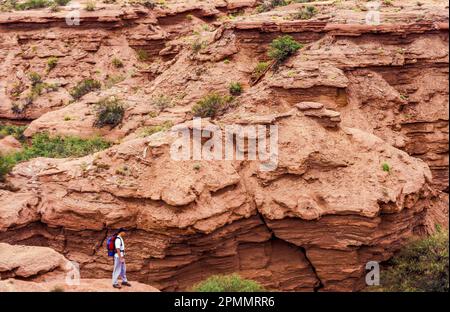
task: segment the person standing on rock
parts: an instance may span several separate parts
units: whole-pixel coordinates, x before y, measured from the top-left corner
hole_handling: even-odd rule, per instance
[[[119,289],[123,286],[132,286],[127,280],[126,274],[125,251],[124,237],[126,233],[124,229],[120,229],[117,233],[114,243],[115,250],[114,259],[114,268],[112,276],[113,287]],[[118,282],[119,276],[120,276],[123,282],[120,286]]]

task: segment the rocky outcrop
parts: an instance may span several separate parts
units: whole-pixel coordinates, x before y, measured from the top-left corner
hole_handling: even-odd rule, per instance
[[[120,290],[112,287],[110,279],[81,279],[78,285],[69,285],[63,282],[59,281],[42,282],[38,283],[13,279],[8,279],[4,281],[0,281],[0,291],[3,292],[159,292],[156,288],[148,285],[136,282],[132,282],[132,287],[124,287]]]
[[[47,247],[43,247],[12,245],[0,243],[0,292],[60,292],[101,292],[124,291],[147,292],[154,292],[159,291],[155,288],[145,284],[137,283],[133,283],[132,288],[124,288],[120,290],[114,289],[111,285],[111,279],[80,279],[79,273],[74,265],[63,256],[52,249]]]
[[[383,8],[382,26],[365,25],[366,11],[354,9],[355,2],[343,2],[338,10],[331,1],[317,2],[319,14],[310,20],[295,20],[294,15],[304,4],[295,4],[252,15],[256,1],[175,1],[153,8],[105,5],[94,12],[81,12],[82,28],[65,27],[64,12],[0,13],[0,118],[32,121],[24,133],[27,138],[43,131],[53,135],[101,136],[117,144],[107,150],[78,159],[35,159],[16,166],[0,190],[0,241],[13,245],[40,246],[46,250],[55,250],[45,271],[53,271],[56,259],[66,258],[79,263],[84,284],[64,291],[104,289],[106,281],[90,279],[110,278],[111,262],[105,253],[104,240],[116,227],[130,228],[127,239],[128,269],[130,278],[162,290],[186,290],[211,275],[237,272],[275,290],[300,291],[361,290],[367,261],[386,261],[412,236],[432,232],[436,223],[448,226],[448,195],[439,191],[448,191],[448,17],[444,1],[424,4],[419,11],[411,2]],[[208,93],[228,94],[231,82],[241,82],[243,90],[221,117],[203,121],[203,127],[219,127],[223,133],[226,126],[278,126],[278,155],[275,171],[262,170],[268,162],[244,160],[226,161],[175,160],[170,155],[175,132],[167,130],[148,136],[150,127],[172,125],[198,131],[192,120],[192,106]],[[256,64],[267,59],[266,51],[274,37],[289,34],[305,46],[282,64],[271,64],[257,80],[252,79]],[[111,95],[118,97],[125,107],[123,122],[113,129],[94,127],[96,102]],[[0,282],[0,289],[18,288],[45,292],[60,287],[55,281],[37,285],[33,280],[19,281],[14,264],[2,272],[17,280]],[[84,78],[98,79],[103,86],[76,100],[69,93]],[[250,141],[259,138],[271,139],[268,133],[242,132],[236,133],[236,140]],[[40,73],[42,91],[29,103],[28,93],[36,90],[29,73]],[[57,58],[57,65],[49,69],[49,57]],[[41,276],[41,269],[33,268],[34,275]],[[241,151],[248,157],[248,144]],[[157,103],[165,95],[166,103]]]
[[[0,140],[0,156],[9,154],[20,151],[22,148],[22,144],[16,139],[12,136],[8,136],[1,139]]]
[[[131,140],[94,155],[74,160],[37,159],[17,166],[8,180],[17,191],[5,191],[0,194],[1,201],[11,204],[1,206],[1,214],[11,217],[2,219],[0,240],[13,244],[37,244],[51,247],[81,264],[82,277],[106,276],[110,274],[110,262],[104,251],[103,243],[110,229],[123,226],[131,229],[127,241],[130,277],[165,290],[185,290],[211,274],[237,272],[246,277],[256,279],[269,288],[289,290],[356,290],[360,288],[365,263],[370,260],[385,260],[414,233],[433,230],[427,225],[437,222],[429,211],[441,211],[442,205],[437,194],[430,189],[431,174],[425,163],[390,146],[377,137],[356,129],[323,126],[316,116],[308,117],[303,108],[322,105],[315,103],[301,103],[300,108],[289,113],[254,120],[267,120],[279,126],[279,165],[275,171],[261,171],[258,161],[174,161],[168,152],[175,138],[170,132],[160,133],[145,138]],[[256,124],[243,116],[230,115],[222,120]],[[385,173],[380,166],[388,161],[393,171]]]
[[[0,243],[0,276],[2,280],[8,278],[42,280],[46,278],[54,278],[57,276],[63,275],[71,269],[70,262],[61,255],[52,249],[47,247],[13,246],[4,243]]]

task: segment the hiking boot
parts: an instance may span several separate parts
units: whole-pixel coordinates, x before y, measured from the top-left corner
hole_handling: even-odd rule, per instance
[[[121,289],[121,286],[118,284],[113,284],[113,287],[119,289]]]
[[[122,282],[122,286],[126,286],[131,287],[131,284],[127,282]]]

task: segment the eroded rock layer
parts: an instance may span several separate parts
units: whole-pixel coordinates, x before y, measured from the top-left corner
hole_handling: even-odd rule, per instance
[[[448,16],[444,1],[424,4],[419,11],[412,3],[383,8],[384,22],[379,26],[365,25],[365,11],[353,10],[353,1],[346,1],[337,9],[332,2],[318,2],[319,14],[312,20],[294,20],[291,16],[306,4],[295,4],[257,15],[254,10],[257,1],[167,1],[167,6],[153,8],[106,5],[100,10],[81,13],[81,27],[68,27],[65,23],[66,8],[56,13],[44,11],[0,13],[0,119],[31,121],[24,135],[30,137],[43,131],[53,135],[101,136],[118,144],[107,150],[79,159],[36,159],[17,165],[0,188],[0,243],[49,247],[81,265],[82,278],[109,278],[111,273],[111,259],[106,256],[104,241],[114,228],[129,227],[127,239],[127,267],[131,278],[164,290],[186,290],[211,275],[237,272],[274,290],[305,291],[359,290],[363,287],[366,262],[388,260],[411,236],[433,232],[435,224],[448,225],[448,188]],[[231,82],[241,81],[244,91],[233,108],[217,119],[203,121],[203,127],[214,125],[225,131],[225,125],[278,126],[278,156],[276,170],[264,171],[261,161],[175,161],[169,154],[176,137],[170,130],[146,135],[148,127],[171,124],[197,131],[191,122],[193,105],[209,92],[227,93]],[[259,62],[268,60],[266,52],[272,40],[288,33],[305,46],[281,65],[268,67],[260,78],[254,79],[254,68]],[[96,102],[113,94],[127,105],[122,123],[114,129],[93,127]],[[103,87],[75,100],[70,91],[84,78],[96,78]],[[59,88],[46,88],[30,103],[26,95],[32,89],[31,72],[39,73],[43,82]],[[161,108],[154,100],[169,93],[172,104]],[[10,137],[1,141],[0,146],[16,148]],[[57,57],[59,62],[49,70],[48,58]]]

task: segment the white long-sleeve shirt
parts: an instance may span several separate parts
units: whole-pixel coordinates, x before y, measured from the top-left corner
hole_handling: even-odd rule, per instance
[[[123,257],[125,253],[125,247],[124,240],[119,236],[117,236],[115,240],[115,248],[116,250],[119,249],[121,253],[122,258]],[[115,257],[119,257],[119,256],[116,251],[115,256]]]

